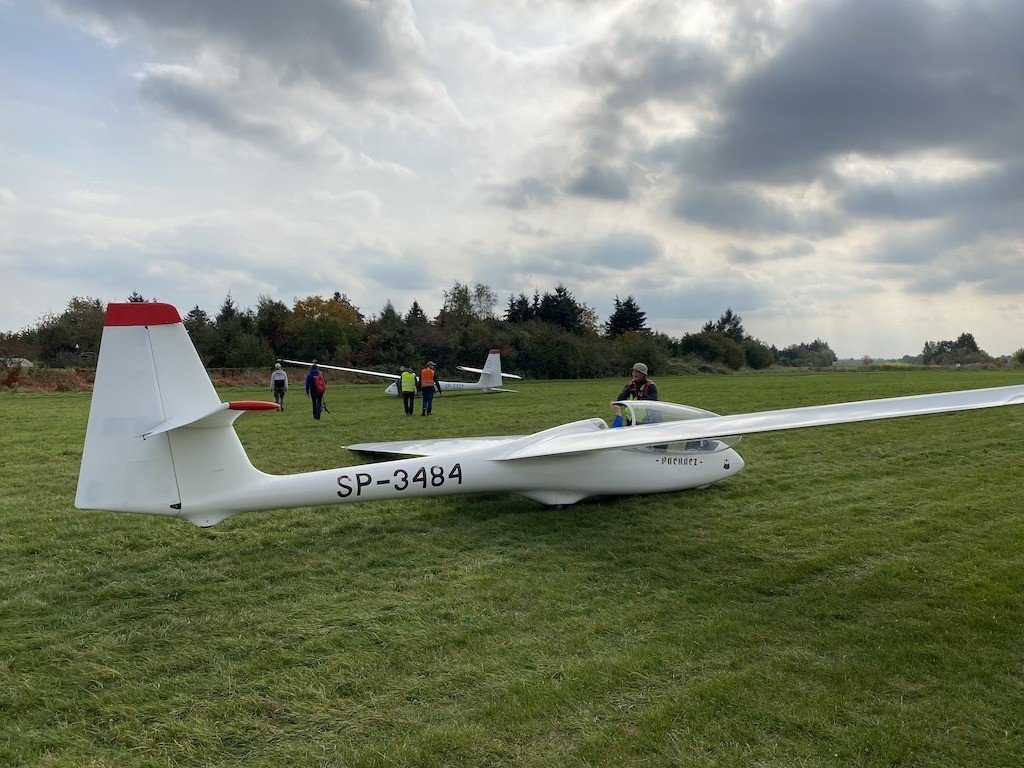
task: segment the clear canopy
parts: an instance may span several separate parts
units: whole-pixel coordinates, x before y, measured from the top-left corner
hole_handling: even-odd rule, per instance
[[[696,407],[653,401],[617,401],[623,412],[624,427],[713,417],[719,415]],[[681,453],[712,453],[730,448],[738,443],[742,437],[734,435],[694,440],[676,442],[663,445],[645,447],[639,450],[654,450]]]

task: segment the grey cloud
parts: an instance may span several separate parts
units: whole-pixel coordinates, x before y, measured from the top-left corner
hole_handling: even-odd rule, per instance
[[[509,226],[509,230],[517,234],[531,237],[544,238],[551,236],[552,232],[550,229],[543,227],[535,227],[520,219],[515,219]]]
[[[628,177],[625,172],[610,167],[591,164],[568,187],[568,191],[575,195],[600,199],[626,201],[630,196],[630,187]]]
[[[173,49],[197,52],[212,43],[228,47],[243,55],[270,62],[282,82],[311,77],[330,89],[361,89],[360,81],[368,76],[398,76],[419,54],[409,6],[399,0],[364,2],[357,0],[311,0],[301,3],[284,3],[273,0],[253,0],[243,3],[208,2],[202,0],[52,0],[66,16],[101,23],[119,34],[143,34]]]
[[[770,304],[771,296],[768,290],[749,283],[716,283],[696,282],[688,286],[660,291],[640,292],[637,296],[637,301],[654,323],[666,326],[671,323],[678,323],[682,320],[699,321],[718,316],[728,307],[741,314],[767,308]]]
[[[918,265],[933,262],[948,248],[961,245],[964,239],[947,224],[941,224],[922,231],[910,233],[901,233],[883,238],[878,244],[865,255],[865,261],[883,265]]]
[[[1024,59],[1017,32],[1024,26],[1024,7],[1017,3],[939,5],[917,0],[861,0],[809,6],[801,28],[785,43],[775,57],[729,91],[720,104],[722,119],[717,129],[692,143],[680,160],[685,172],[711,174],[717,178],[761,179],[774,182],[812,179],[826,173],[830,158],[849,151],[872,155],[890,155],[928,147],[957,147],[976,155],[991,155],[1000,144],[1017,153],[1023,148],[1019,132],[1006,130],[1021,118]]]
[[[679,108],[704,101],[724,82],[728,68],[728,58],[713,51],[703,42],[665,30],[665,18],[673,19],[688,11],[673,1],[642,4],[621,15],[608,36],[583,50],[578,74],[581,84],[596,98],[576,119],[574,128],[582,137],[586,166],[572,182],[571,193],[625,200],[628,196],[628,176],[622,171],[610,171],[610,165],[623,166],[631,157],[640,153],[646,144],[644,125],[654,104],[669,104]]]
[[[917,269],[910,273],[905,285],[909,292],[919,294],[939,294],[948,292],[963,284],[972,284],[984,293],[994,295],[1010,295],[1024,292],[1024,253],[1018,244],[1010,244],[994,252],[986,250],[982,252],[974,249],[954,257],[943,258],[932,264],[925,270]]]
[[[549,205],[555,199],[555,188],[548,182],[537,177],[530,176],[522,178],[515,182],[505,185],[488,185],[482,188],[487,198],[491,203],[515,210],[522,210],[538,206]]]
[[[565,241],[529,251],[519,256],[506,255],[492,260],[497,265],[488,271],[485,281],[503,290],[521,290],[529,281],[529,275],[545,275],[556,281],[587,282],[611,272],[622,272],[643,266],[651,266],[663,257],[663,248],[655,238],[639,232],[617,232],[598,239],[585,241]]]
[[[677,195],[673,205],[673,212],[677,217],[689,220],[711,228],[737,232],[791,233],[811,236],[834,235],[842,229],[842,217],[828,209],[812,207],[802,208],[787,205],[767,197],[755,188],[743,186],[697,186],[685,185]]]
[[[816,253],[813,243],[805,241],[796,241],[787,245],[768,249],[757,249],[747,246],[732,245],[725,247],[723,251],[732,263],[741,264],[752,264],[798,258]]]
[[[354,259],[346,259],[347,263],[355,266],[356,270],[384,287],[407,291],[424,290],[432,288],[435,282],[427,266],[409,254],[396,255],[377,252],[361,253]]]
[[[236,137],[270,149],[282,150],[287,154],[305,154],[302,149],[282,128],[279,124],[247,116],[230,106],[224,94],[216,92],[190,81],[167,74],[152,74],[144,78],[140,86],[140,96],[145,100],[167,110],[178,118],[197,123],[215,131]]]
[[[879,183],[851,183],[846,186],[841,197],[841,206],[850,214],[870,218],[920,219],[938,218],[948,214],[962,216],[969,213],[989,217],[994,210],[1011,206],[1016,224],[1021,225],[1021,207],[1024,200],[1024,162],[1017,160],[1004,167],[966,179],[948,180],[926,180],[902,177]]]
[[[388,162],[379,162],[347,148],[338,138],[341,128],[375,120],[392,120],[415,112],[448,113],[450,107],[444,92],[426,65],[422,41],[407,0],[312,0],[298,4],[268,0],[234,3],[199,0],[51,0],[51,6],[64,18],[104,36],[130,40],[156,59],[171,60],[174,64],[147,64],[138,76],[140,97],[179,119],[218,132],[230,140],[241,139],[294,158],[334,158],[381,170],[408,173],[407,169]]]
[[[605,89],[604,106],[610,110],[632,109],[653,100],[662,100],[678,103],[692,101],[702,94],[704,86],[721,80],[725,72],[725,62],[701,43],[665,36],[635,23],[616,29],[614,43],[597,47],[591,52],[593,58],[584,59],[580,71],[581,79],[593,87]]]

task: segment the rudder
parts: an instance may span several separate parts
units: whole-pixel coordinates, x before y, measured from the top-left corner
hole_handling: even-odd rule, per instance
[[[250,464],[231,424],[240,411],[211,422],[210,414],[230,407],[218,397],[176,309],[167,303],[108,304],[104,326],[75,503],[79,509],[96,509],[186,517],[198,525],[210,525],[229,515],[211,509],[210,500],[235,484],[262,475]]]

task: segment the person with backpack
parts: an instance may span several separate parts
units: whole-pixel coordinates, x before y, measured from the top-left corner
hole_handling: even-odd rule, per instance
[[[288,385],[287,373],[283,370],[280,362],[276,363],[270,379],[271,383],[271,390],[276,403],[280,406],[282,412],[284,409],[284,401]]]
[[[421,416],[432,415],[432,403],[435,392],[440,390],[440,382],[436,377],[435,362],[428,362],[420,374],[419,383],[422,399],[422,405]]]
[[[314,420],[320,420],[322,411],[324,407],[323,401],[327,386],[326,378],[323,373],[318,367],[318,361],[314,359],[306,378],[305,386],[306,394],[311,398],[313,415]]]
[[[404,413],[407,415],[413,415],[414,411],[414,403],[416,392],[418,388],[418,380],[413,370],[405,366],[401,366],[399,373],[399,388],[403,401]]]

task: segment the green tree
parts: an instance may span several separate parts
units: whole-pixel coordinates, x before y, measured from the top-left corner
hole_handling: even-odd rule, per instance
[[[456,280],[450,289],[444,291],[442,307],[436,319],[437,324],[442,327],[452,323],[464,325],[476,318],[473,303],[473,297],[469,286]]]
[[[516,324],[524,323],[534,319],[534,313],[529,298],[521,292],[516,295],[510,295],[507,309],[504,314],[504,318],[506,322]]]
[[[294,356],[304,359],[316,358],[322,361],[343,361],[358,345],[365,327],[363,315],[344,294],[336,292],[330,300],[317,295],[295,300],[287,330]]]
[[[545,293],[539,300],[535,316],[538,320],[558,326],[571,333],[581,333],[587,330],[594,330],[596,318],[592,310],[584,304],[577,301],[564,284],[559,284],[552,293]]]
[[[206,312],[197,305],[185,315],[183,323],[204,365],[210,365],[217,352],[219,343],[218,334],[213,322]]]
[[[744,354],[745,363],[750,369],[759,370],[769,367],[772,363],[774,359],[771,349],[766,345],[758,340],[751,337],[747,337],[742,340],[741,344]]]
[[[226,367],[235,368],[264,367],[273,364],[275,356],[267,341],[252,333],[244,332],[236,336],[226,354],[225,363]]]
[[[292,312],[283,302],[271,298],[265,295],[261,295],[258,300],[255,316],[255,329],[256,335],[265,340],[274,354],[280,356],[289,345],[287,331]]]
[[[648,365],[652,377],[667,370],[668,366],[669,356],[663,344],[650,333],[642,331],[631,331],[618,335],[613,341],[613,351],[615,362],[613,373],[618,374],[629,371],[635,362],[643,362]]]
[[[1012,358],[1013,364],[1017,367],[1024,367],[1024,346],[1013,353]]]
[[[723,334],[737,343],[741,343],[746,334],[742,324],[742,318],[731,310],[731,308],[727,308],[725,312],[715,321],[709,320],[702,328],[702,332],[711,332]]]
[[[494,313],[494,308],[497,302],[497,294],[488,286],[479,282],[474,285],[472,290],[471,301],[473,312],[477,319],[483,320],[492,318]]]
[[[964,332],[956,340],[926,341],[922,351],[921,358],[923,365],[947,365],[983,362],[991,362],[991,357],[986,352],[980,349],[973,334]]]
[[[402,318],[396,310],[390,299],[387,299],[376,320],[382,327],[390,331],[397,332],[402,328],[403,324]]]
[[[614,301],[614,309],[605,325],[606,336],[614,338],[630,332],[649,333],[650,329],[646,325],[646,313],[641,310],[632,295],[621,301],[616,294]]]
[[[405,324],[410,327],[427,325],[429,320],[416,300],[414,300],[404,319]]]
[[[101,300],[88,297],[73,297],[60,315],[45,315],[36,326],[35,335],[43,362],[58,367],[85,365],[92,366],[96,364],[104,321],[105,305]]]
[[[778,356],[778,362],[783,365],[794,367],[827,368],[832,366],[838,358],[827,342],[816,338],[813,342],[793,344],[779,351]]]

